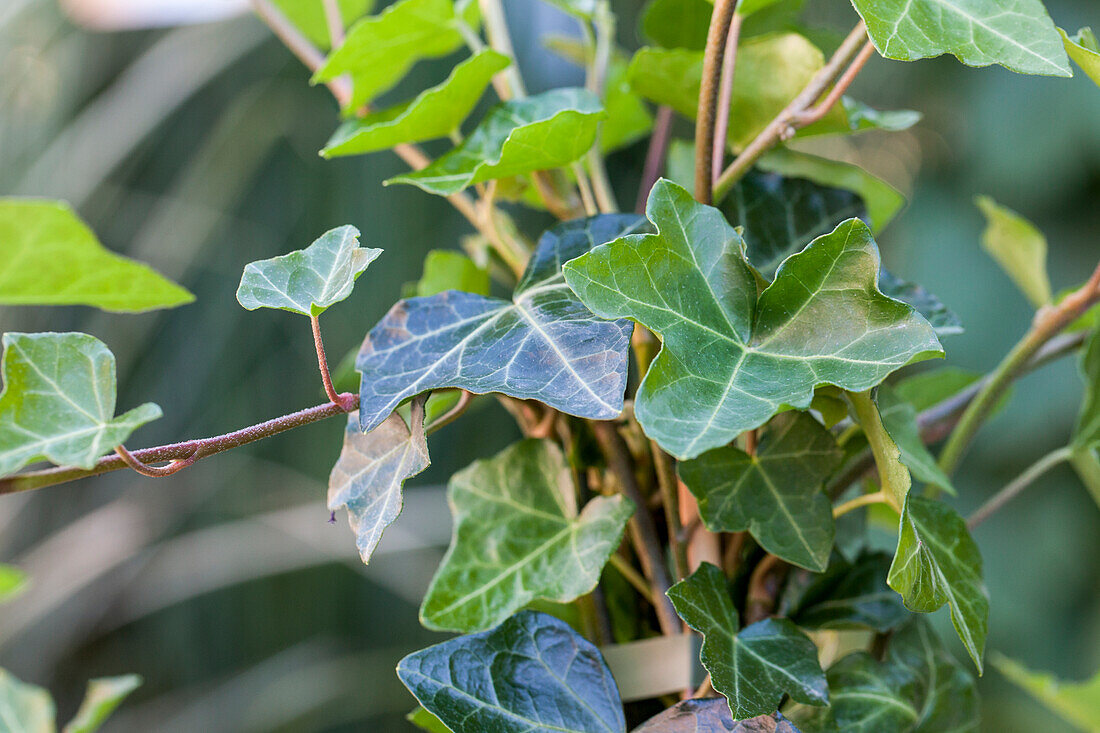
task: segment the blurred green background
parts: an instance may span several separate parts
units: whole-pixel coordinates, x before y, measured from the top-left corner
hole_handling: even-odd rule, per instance
[[[252,15],[188,27],[110,32],[80,27],[51,0],[7,0],[0,4],[0,193],[50,196],[70,200],[110,248],[146,261],[196,292],[196,303],[173,311],[126,317],[81,309],[0,308],[2,331],[82,330],[102,338],[118,355],[121,409],[153,399],[167,416],[136,434],[134,447],[223,432],[322,401],[309,332],[302,320],[277,311],[244,312],[233,297],[244,263],[304,246],[328,228],[351,222],[364,232],[363,243],[386,249],[349,300],[325,314],[325,334],[333,361],[358,344],[433,248],[454,248],[469,226],[443,202],[411,187],[381,187],[403,165],[389,153],[325,162],[316,153],[336,124],[336,106],[323,88],[308,87],[308,74]],[[154,481],[124,472],[0,500],[0,561],[17,564],[34,578],[27,593],[0,609],[0,666],[53,691],[67,720],[89,677],[136,671],[147,680],[105,731],[403,731],[414,702],[392,673],[398,658],[441,637],[418,627],[417,604],[450,534],[441,486],[451,472],[506,445],[515,433],[495,404],[432,437],[433,467],[410,483],[406,512],[387,533],[369,569],[361,565],[343,515],[330,527],[324,500],[326,476],[339,451],[342,424],[333,420],[207,460],[174,477]],[[858,161],[905,191],[911,204],[879,239],[891,270],[928,286],[961,316],[968,333],[946,339],[949,364],[987,371],[1027,327],[1031,308],[977,245],[983,222],[971,199],[984,192],[1034,221],[1049,237],[1055,288],[1081,282],[1100,256],[1100,91],[1082,75],[1070,80],[1018,76],[999,68],[972,70],[949,58],[908,64],[875,59],[855,84],[855,95],[877,107],[919,109],[925,119],[910,132],[814,143],[817,151]],[[1097,508],[1069,471],[1059,469],[978,530],[992,602],[990,648],[1068,678],[1084,678],[1100,668],[1100,542]],[[966,513],[1042,454],[1065,443],[1081,396],[1074,363],[1067,359],[1021,381],[1008,408],[985,431],[960,472],[958,508]],[[580,82],[580,70],[545,54],[537,39],[545,33],[577,34],[573,21],[537,0],[505,0],[522,65],[533,90]],[[990,670],[981,682],[986,731],[1048,730],[1055,721]],[[621,203],[632,204],[645,143],[612,155],[609,164]],[[1095,0],[1048,0],[1049,11],[1060,26],[1100,25]],[[856,18],[842,0],[808,0],[808,19],[841,32]],[[622,45],[636,49],[639,0],[616,1]],[[453,60],[420,65],[393,98],[442,78]],[[540,214],[523,214],[519,222],[533,236],[550,221]]]

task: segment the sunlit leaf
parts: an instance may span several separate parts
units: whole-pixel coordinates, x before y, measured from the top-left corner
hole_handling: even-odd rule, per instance
[[[160,275],[146,265],[115,254],[104,248],[95,235],[65,202],[12,198],[0,198],[0,259],[4,264],[0,269],[0,305],[85,305],[116,312],[139,312],[182,305],[195,300],[191,293]]]
[[[594,143],[599,121],[606,115],[597,97],[587,90],[576,88],[557,88],[539,95],[510,100],[493,108],[471,134],[459,145],[424,168],[389,179],[385,184],[400,183],[413,184],[430,193],[449,196],[475,183],[563,166],[580,158]]]
[[[863,554],[853,564],[834,554],[828,573],[831,581],[816,585],[801,598],[797,608],[793,609],[792,619],[802,627],[814,629],[869,629],[883,634],[897,628],[913,617],[904,607],[898,596],[886,583],[891,557],[883,553]]]
[[[653,186],[646,213],[660,233],[628,236],[597,248],[565,266],[566,280],[583,302],[601,317],[632,317],[661,336],[664,346],[639,386],[634,411],[646,433],[681,460],[730,443],[740,432],[760,426],[785,405],[801,409],[810,406],[815,386],[828,383],[853,391],[865,391],[905,364],[943,354],[931,326],[910,308],[877,292],[878,251],[865,224],[851,219],[788,259],[758,301],[756,279],[744,259],[743,240],[716,209],[698,204],[685,189],[664,179]]]
[[[982,236],[982,246],[1000,265],[1033,305],[1038,308],[1051,302],[1051,287],[1046,267],[1047,251],[1047,241],[1043,234],[1028,221],[1011,210],[998,204],[988,196],[978,196],[975,201],[986,218],[987,224]]]
[[[901,518],[897,550],[888,577],[889,585],[901,594],[908,609],[929,614],[948,603],[956,631],[980,673],[988,625],[988,599],[982,581],[982,559],[962,517],[946,504],[911,494],[907,497]]]
[[[916,421],[917,414],[913,406],[896,395],[888,385],[880,385],[875,398],[883,425],[899,449],[901,462],[908,468],[915,479],[942,489],[952,495],[957,493],[949,478],[940,467],[922,439]]]
[[[781,415],[771,422],[754,457],[732,446],[718,448],[679,465],[680,477],[698,500],[700,514],[708,530],[715,532],[748,531],[769,552],[787,561],[812,570],[824,571],[833,544],[834,528],[831,502],[822,490],[824,482],[840,462],[842,454],[831,434],[807,413],[792,412]]]
[[[882,55],[892,59],[911,61],[950,53],[967,65],[979,67],[997,64],[1020,73],[1071,77],[1068,59],[1056,29],[1041,0],[912,0],[904,3],[893,0],[852,0],[853,5],[866,22],[868,33]]]
[[[1086,27],[1078,30],[1077,34],[1071,37],[1059,27],[1059,32],[1062,38],[1064,46],[1069,56],[1096,84],[1100,86],[1100,44],[1091,28]]]
[[[592,314],[573,294],[563,279],[560,264],[624,233],[644,230],[648,226],[640,216],[607,215],[559,224],[543,235],[511,302],[468,293],[446,292],[430,297],[400,301],[367,336],[357,360],[357,370],[362,372],[360,418],[364,431],[374,429],[400,402],[418,393],[443,387],[460,387],[476,393],[499,392],[523,399],[536,399],[569,414],[596,419],[609,419],[621,413],[627,374],[627,354],[632,324],[627,321],[608,322]]]
[[[25,574],[19,569],[11,565],[0,564],[0,603],[1,603],[19,594],[26,586],[27,578]]]
[[[311,42],[321,48],[327,49],[330,45],[330,34],[324,7],[325,3],[319,0],[272,0],[292,24],[298,28]],[[374,5],[374,0],[337,0],[343,25],[349,25],[369,11]]]
[[[432,250],[425,256],[422,276],[415,284],[414,297],[427,297],[451,290],[455,290],[482,295],[489,295],[490,281],[488,272],[476,264],[462,253],[450,250]]]
[[[456,733],[625,733],[626,726],[616,684],[597,649],[566,624],[546,614],[522,611],[492,630],[456,638],[405,657],[397,666],[398,675],[423,706]]]
[[[486,49],[456,66],[444,82],[422,92],[413,100],[345,122],[332,136],[321,153],[326,158],[366,153],[390,148],[402,143],[415,142],[448,136],[456,131],[473,109],[496,73],[509,65],[509,58],[494,51]]]
[[[1100,672],[1089,679],[1081,682],[1071,682],[1060,679],[1049,673],[1032,671],[1015,661],[998,654],[991,659],[995,668],[1011,681],[1034,697],[1048,709],[1066,721],[1087,731],[1100,731]]]
[[[4,353],[0,370],[3,376],[3,390],[0,394],[0,476],[7,475],[32,462],[46,459],[58,465],[91,468],[98,458],[123,442],[138,427],[161,416],[160,407],[147,403],[116,417],[116,366],[114,356],[104,344],[90,335],[79,333],[8,333],[3,336]]]
[[[373,260],[383,253],[381,249],[359,247],[359,232],[354,226],[342,226],[325,233],[304,250],[298,250],[282,256],[250,263],[245,268],[237,293],[238,302],[246,309],[253,310],[263,307],[281,309],[308,316],[319,315],[330,306],[347,298],[351,293],[356,280]]]
[[[124,700],[131,693],[142,684],[142,679],[136,675],[125,675],[116,677],[95,679],[89,681],[85,696],[74,718],[63,728],[63,733],[94,733]]]
[[[621,496],[593,498],[578,513],[570,471],[559,449],[549,441],[525,440],[486,460],[480,460],[451,477],[448,494],[455,522],[453,541],[428,590],[421,609],[422,621],[430,628],[475,632],[495,625],[535,599],[567,603],[593,589],[610,554],[617,548],[624,528],[635,508]]]
[[[419,729],[433,733],[452,733],[450,729],[446,726],[433,714],[423,707],[419,707],[407,716],[407,720]]]
[[[13,733],[56,733],[54,702],[45,689],[20,681],[4,669],[0,669],[0,723],[3,723],[3,730]]]
[[[678,703],[635,729],[634,733],[799,733],[792,723],[777,712],[744,720],[734,721],[728,703],[723,698],[704,698],[702,699],[689,699]]]
[[[796,701],[810,705],[828,705],[829,697],[824,674],[820,668],[814,643],[787,619],[769,618],[739,630],[739,619],[728,590],[726,578],[718,568],[704,562],[691,576],[673,586],[668,593],[677,611],[687,624],[704,635],[700,656],[704,666],[710,674],[713,688],[725,696],[735,719],[744,719],[773,713],[785,693]]]

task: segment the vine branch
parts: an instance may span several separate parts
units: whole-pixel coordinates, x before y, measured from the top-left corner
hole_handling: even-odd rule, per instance
[[[699,96],[695,132],[695,198],[703,204],[711,204],[713,200],[713,166],[712,151],[715,144],[716,117],[721,89],[723,63],[738,0],[715,0],[715,6],[711,19],[704,54],[701,84]]]
[[[1035,481],[1055,466],[1071,458],[1071,452],[1069,448],[1062,448],[1045,455],[989,499],[967,519],[967,526],[969,530],[973,530],[1018,495]]]

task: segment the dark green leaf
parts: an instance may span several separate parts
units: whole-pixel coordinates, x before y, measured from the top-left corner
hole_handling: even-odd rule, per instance
[[[25,588],[27,580],[25,573],[13,566],[0,564],[0,603],[10,599],[18,594]]]
[[[958,316],[939,300],[939,298],[918,284],[909,282],[885,270],[880,270],[878,287],[884,295],[911,305],[930,323],[939,336],[963,333],[964,329]]]
[[[512,446],[491,459],[477,461],[453,476],[449,485],[449,497],[455,522],[453,540],[428,590],[421,609],[422,622],[430,628],[463,631],[481,630],[495,625],[535,599],[566,603],[593,589],[608,558],[617,547],[634,507],[621,496],[593,498],[579,514],[569,469],[558,447],[548,441],[526,440]]]
[[[728,703],[723,698],[707,698],[703,699],[689,699],[678,703],[634,730],[633,733],[800,733],[791,723],[778,712],[739,721],[733,719]]]
[[[0,260],[5,264],[0,270],[0,305],[85,305],[116,312],[139,312],[182,305],[194,301],[193,295],[143,264],[115,254],[104,248],[95,235],[65,202],[0,197]]]
[[[809,591],[801,600],[792,618],[801,626],[814,629],[868,629],[881,633],[893,630],[911,618],[911,614],[904,608],[898,596],[886,583],[891,558],[881,552],[861,556],[855,563],[850,563],[838,556],[834,556],[828,575],[831,581]]]
[[[957,494],[949,478],[939,466],[935,458],[925,445],[916,422],[917,414],[913,406],[896,395],[888,385],[880,385],[875,397],[882,423],[899,449],[901,462],[909,469],[913,477],[919,481],[938,487],[952,495]]]
[[[91,468],[99,457],[124,442],[136,428],[161,416],[161,409],[153,403],[146,403],[120,416],[114,415],[117,391],[115,358],[108,348],[96,338],[83,333],[8,333],[3,336],[4,353],[0,370],[3,376],[3,390],[0,394],[0,476],[7,475],[34,461],[47,460],[59,465]]]
[[[988,599],[981,580],[982,558],[962,518],[946,504],[910,494],[907,498],[901,518],[898,546],[888,577],[889,585],[902,595],[907,609],[928,614],[948,603],[952,621],[964,645],[980,672],[988,625]]]
[[[1069,56],[1096,84],[1100,86],[1100,44],[1091,28],[1086,27],[1078,30],[1077,34],[1071,38],[1063,29],[1059,28],[1059,32],[1062,38],[1064,46]]]
[[[786,261],[773,282],[757,299],[757,282],[744,258],[743,241],[718,210],[698,203],[682,188],[664,179],[653,186],[646,212],[660,233],[628,236],[597,248],[565,266],[566,279],[573,290],[598,316],[633,318],[663,337],[663,348],[645,376],[636,397],[635,413],[647,434],[681,460],[727,444],[742,432],[762,425],[783,406],[806,408],[811,403],[815,386],[828,383],[853,391],[865,391],[905,364],[943,354],[931,326],[907,305],[889,299],[877,292],[878,250],[865,224],[855,219],[844,223]]]
[[[449,196],[475,183],[560,167],[579,159],[593,145],[600,120],[606,115],[597,97],[587,90],[576,88],[559,88],[534,96],[511,100],[494,107],[471,134],[459,145],[423,169],[394,177],[385,182],[413,184],[430,193]]]
[[[1090,679],[1079,682],[1071,682],[1059,679],[1052,674],[1032,671],[1015,661],[996,654],[992,660],[994,667],[1014,683],[1023,689],[1064,720],[1086,731],[1100,731],[1100,673],[1093,675]]]
[[[415,284],[414,292],[411,297],[428,297],[450,290],[454,290],[488,296],[490,288],[490,280],[488,272],[461,253],[449,250],[431,250],[425,258],[422,277]]]
[[[831,502],[822,490],[824,482],[840,462],[841,452],[831,434],[807,413],[791,412],[779,416],[771,422],[754,457],[732,446],[719,448],[678,465],[681,478],[698,500],[700,514],[707,528],[714,532],[748,531],[769,552],[787,561],[812,570],[825,570],[833,543],[834,527]]]
[[[398,676],[423,705],[455,733],[625,733],[626,727],[616,684],[597,649],[563,622],[545,614],[522,611],[492,630],[453,639],[405,657],[397,667]]]
[[[704,666],[710,672],[713,688],[726,697],[734,717],[740,720],[773,713],[785,693],[798,702],[812,705],[828,705],[829,698],[824,675],[818,663],[816,647],[812,641],[787,619],[767,619],[751,625],[738,632],[739,620],[728,590],[726,579],[719,568],[704,562],[691,576],[673,586],[668,593],[677,611],[687,624],[705,636],[700,657]]]
[[[999,264],[1034,306],[1038,308],[1051,302],[1052,294],[1046,267],[1047,251],[1047,241],[1041,232],[1025,219],[1013,211],[998,204],[988,196],[978,196],[975,201],[986,218],[987,224],[982,236],[982,246]]]
[[[139,676],[131,674],[117,677],[96,679],[89,681],[85,697],[72,721],[65,726],[63,733],[95,733],[125,698],[142,684],[142,680]]]
[[[399,403],[416,394],[441,387],[460,387],[477,393],[500,392],[523,399],[537,399],[567,413],[595,419],[609,419],[621,413],[627,373],[627,354],[632,324],[626,321],[608,322],[591,314],[565,284],[560,264],[622,234],[645,229],[645,220],[635,215],[606,215],[559,224],[543,235],[511,302],[457,291],[399,302],[367,336],[356,363],[362,373],[360,419],[365,432],[375,428]]]
[[[5,732],[16,733],[56,733],[55,708],[52,698],[45,689],[22,682],[5,670],[0,668],[0,721]]]

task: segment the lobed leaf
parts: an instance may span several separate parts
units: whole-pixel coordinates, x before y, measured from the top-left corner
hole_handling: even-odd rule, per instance
[[[75,716],[63,729],[63,733],[93,733],[99,729],[105,721],[123,701],[129,695],[143,683],[139,676],[130,674],[116,677],[95,679],[89,681],[85,696]]]
[[[0,198],[0,260],[5,263],[0,272],[0,305],[85,305],[116,312],[139,312],[182,305],[194,301],[194,295],[163,277],[148,266],[105,249],[91,230],[65,202],[15,198]]]
[[[83,333],[8,333],[3,336],[4,353],[0,368],[3,378],[3,389],[0,393],[0,476],[11,474],[30,462],[47,460],[59,465],[91,469],[98,458],[124,442],[136,428],[161,416],[160,407],[148,402],[120,416],[114,416],[117,389],[115,358],[108,348],[96,338]]]
[[[492,630],[455,638],[405,657],[397,667],[398,676],[425,708],[456,733],[599,733],[625,733],[626,726],[616,684],[597,649],[565,623],[546,614],[523,610]]]
[[[1046,267],[1047,243],[1044,235],[1028,221],[1011,210],[998,204],[988,196],[978,196],[975,202],[986,218],[987,224],[982,236],[982,247],[994,258],[1036,309],[1050,303],[1052,298],[1051,287]]]
[[[1062,28],[1058,29],[1067,53],[1072,60],[1098,85],[1100,85],[1100,44],[1091,28],[1086,27],[1078,30],[1077,34],[1071,38]]]
[[[1070,682],[1060,679],[1049,673],[1031,671],[1016,661],[998,654],[992,658],[993,666],[1016,685],[1024,690],[1057,715],[1064,720],[1087,731],[1100,730],[1100,673],[1093,675],[1090,679],[1079,682]]]
[[[54,733],[56,729],[54,701],[46,690],[37,686],[22,682],[0,667],[0,720],[4,725],[4,730],[9,730],[13,733]]]
[[[722,698],[687,699],[674,705],[634,730],[634,733],[799,733],[792,723],[779,712],[738,721],[733,720],[728,703]]]

